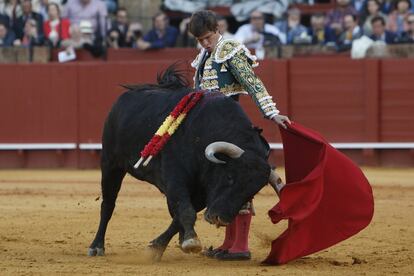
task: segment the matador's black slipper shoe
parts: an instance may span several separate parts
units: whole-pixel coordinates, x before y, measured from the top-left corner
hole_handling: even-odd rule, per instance
[[[210,258],[215,258],[216,255],[225,251],[227,251],[219,248],[213,249],[213,248],[211,245],[210,247],[202,252],[202,256],[203,255]]]
[[[251,255],[250,251],[244,252],[236,252],[232,253],[226,250],[221,252],[220,252],[215,255],[215,258],[219,260],[232,261],[249,260],[251,259]]]

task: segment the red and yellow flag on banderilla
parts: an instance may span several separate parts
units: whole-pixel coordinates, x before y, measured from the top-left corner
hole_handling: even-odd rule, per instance
[[[163,148],[166,143],[175,132],[181,124],[186,117],[189,112],[201,98],[203,94],[202,92],[193,92],[184,96],[167,117],[151,139],[140,153],[140,159],[135,163],[134,168],[138,168],[143,161],[143,166],[147,166],[154,156],[158,154],[161,149]]]

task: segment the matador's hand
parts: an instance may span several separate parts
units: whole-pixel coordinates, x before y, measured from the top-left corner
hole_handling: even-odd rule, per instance
[[[272,118],[273,122],[274,121],[279,125],[286,129],[287,129],[287,124],[290,124],[291,123],[290,119],[286,116],[282,115],[277,115]]]

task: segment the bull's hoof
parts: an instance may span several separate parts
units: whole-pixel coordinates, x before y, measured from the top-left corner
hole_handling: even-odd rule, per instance
[[[202,246],[200,241],[196,236],[195,238],[191,238],[183,241],[181,245],[181,249],[186,253],[198,253],[202,251]]]
[[[166,248],[165,247],[157,246],[152,243],[151,242],[147,249],[148,255],[148,259],[154,262],[160,262],[164,252]]]
[[[90,256],[104,256],[105,254],[105,250],[104,248],[100,248],[94,247],[96,248],[89,248],[88,251],[87,255]]]
[[[148,246],[147,251],[148,255],[147,253],[148,260],[153,262],[157,262],[161,261],[162,255],[163,255],[165,250],[168,247],[157,244],[155,241],[152,241]]]

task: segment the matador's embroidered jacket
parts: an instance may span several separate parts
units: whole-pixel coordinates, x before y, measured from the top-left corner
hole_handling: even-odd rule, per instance
[[[276,104],[272,101],[272,97],[268,93],[261,80],[254,74],[253,67],[258,66],[256,59],[244,45],[233,39],[220,39],[216,47],[209,56],[206,50],[202,49],[191,65],[196,69],[194,80],[196,90],[197,89],[221,91],[224,95],[229,96],[240,94],[249,94],[253,99],[265,117],[270,119],[279,114],[279,110],[276,108]]]

